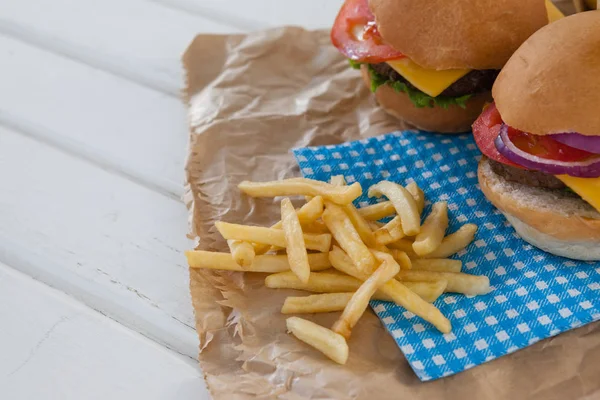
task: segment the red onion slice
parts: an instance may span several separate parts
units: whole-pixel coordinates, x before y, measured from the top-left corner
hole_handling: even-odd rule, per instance
[[[499,135],[495,140],[495,145],[500,153],[510,160],[528,169],[539,171],[554,175],[559,175],[564,174],[576,177],[591,178],[600,177],[600,156],[577,162],[567,162],[545,159],[528,153],[518,148],[513,144],[508,135],[508,125],[502,124]]]
[[[587,136],[573,132],[568,133],[563,133],[551,135],[550,137],[558,142],[569,146],[575,148],[597,154],[600,154],[600,136]]]

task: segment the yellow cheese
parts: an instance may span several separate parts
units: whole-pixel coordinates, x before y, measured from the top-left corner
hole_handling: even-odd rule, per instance
[[[470,71],[469,69],[443,70],[438,71],[424,68],[415,63],[408,58],[386,62],[403,77],[421,91],[433,97],[440,95],[443,91]]]
[[[423,92],[433,97],[438,96],[451,85],[459,79],[466,75],[471,70],[467,69],[441,70],[433,70],[424,68],[418,65],[408,58],[387,62],[390,66],[409,82]],[[546,5],[549,21],[553,22],[565,16],[560,11],[550,0],[546,0]]]
[[[546,5],[549,21],[550,22],[554,22],[560,19],[565,17],[563,13],[559,10],[553,2],[549,0],[546,0]]]
[[[600,178],[581,178],[564,175],[557,175],[556,177],[580,196],[587,202],[600,212]]]

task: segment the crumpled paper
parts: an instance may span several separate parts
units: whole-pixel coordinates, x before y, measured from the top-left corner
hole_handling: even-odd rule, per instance
[[[212,226],[217,219],[265,226],[275,222],[279,214],[278,204],[269,199],[250,199],[240,194],[235,185],[242,180],[270,180],[300,175],[289,149],[299,147],[332,144],[406,128],[377,108],[367,89],[362,86],[358,72],[348,68],[345,60],[330,46],[327,32],[312,32],[290,27],[243,35],[200,35],[191,44],[184,57],[187,79],[186,98],[189,105],[190,141],[186,171],[186,203],[190,211],[190,236],[200,238],[198,249],[226,251],[226,245]],[[428,383],[420,382],[376,316],[369,310],[352,333],[349,362],[344,366],[338,366],[285,332],[285,318],[279,311],[285,297],[301,292],[265,289],[264,275],[190,270],[190,284],[200,345],[199,362],[212,395],[216,399],[386,399],[390,398],[445,399],[578,399],[600,397],[600,325],[592,324],[457,375]],[[328,326],[336,319],[336,314],[308,316],[317,323]]]

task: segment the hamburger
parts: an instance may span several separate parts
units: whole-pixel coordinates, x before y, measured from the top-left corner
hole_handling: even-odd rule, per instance
[[[501,211],[523,239],[533,245],[553,254],[579,260],[600,260],[600,11],[592,11],[568,17],[547,26],[535,33],[515,52],[499,75],[491,91],[495,102],[487,107],[473,126],[474,139],[484,155],[478,166],[478,178],[481,189],[490,202]]]
[[[350,61],[352,66],[361,69],[364,82],[373,91],[380,106],[390,114],[424,130],[451,133],[468,131],[485,103],[491,100],[490,91],[499,71],[513,53],[529,36],[549,22],[564,17],[550,1],[537,0],[346,0],[337,17],[331,32],[331,41]]]

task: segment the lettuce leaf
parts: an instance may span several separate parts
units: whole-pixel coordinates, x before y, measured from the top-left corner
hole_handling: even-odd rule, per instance
[[[417,109],[427,107],[432,108],[436,106],[446,109],[453,105],[463,108],[466,108],[466,102],[473,96],[470,94],[456,97],[442,96],[433,97],[428,95],[420,90],[409,87],[406,83],[398,81],[391,81],[386,77],[379,74],[368,64],[367,64],[371,80],[371,91],[375,92],[379,86],[387,84],[396,91],[406,93]],[[351,60],[351,66],[354,68],[360,68],[360,63]]]
[[[351,68],[356,69],[360,69],[360,68],[363,63],[359,62],[354,60],[348,59],[348,61],[350,65]]]

